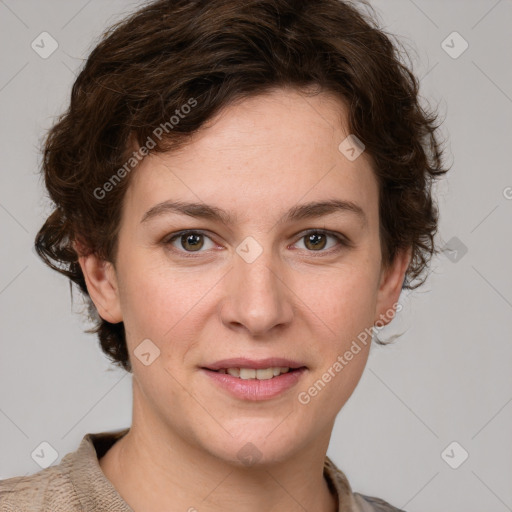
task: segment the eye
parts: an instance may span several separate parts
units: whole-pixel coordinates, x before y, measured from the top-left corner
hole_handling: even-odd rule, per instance
[[[304,240],[304,246],[307,251],[312,252],[329,252],[338,245],[338,249],[342,246],[349,245],[342,237],[321,229],[314,229],[316,230],[311,230],[302,235],[300,241]],[[328,238],[332,238],[335,242],[328,247]]]
[[[214,247],[213,241],[203,233],[196,231],[182,231],[182,232],[175,234],[170,238],[165,241],[165,245],[171,245],[176,248],[175,242],[184,250],[176,249],[181,252],[200,252],[205,246],[205,239],[210,240],[211,246],[205,249],[209,249]]]
[[[216,245],[211,238],[201,231],[187,230],[172,234],[162,242],[167,246],[170,245],[177,252],[185,256],[192,256],[192,253],[200,253],[216,247]],[[341,235],[335,234],[322,229],[312,229],[302,234],[300,241],[304,240],[304,249],[309,252],[326,253],[336,252],[344,247],[350,246],[350,242]],[[328,240],[329,238],[334,241],[329,247]]]

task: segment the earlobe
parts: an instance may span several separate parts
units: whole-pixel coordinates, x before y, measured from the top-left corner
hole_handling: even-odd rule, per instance
[[[374,321],[374,325],[382,326],[386,325],[391,321],[395,314],[395,306],[399,299],[406,272],[410,263],[412,255],[412,247],[398,251],[394,260],[390,266],[382,271],[379,287],[377,301],[376,314],[378,314]]]
[[[111,323],[118,323],[122,321],[122,316],[119,298],[119,294],[115,269],[111,263],[98,258],[95,254],[91,254],[79,256],[78,260],[85,278],[87,289],[91,298],[97,309],[99,315],[105,320]]]

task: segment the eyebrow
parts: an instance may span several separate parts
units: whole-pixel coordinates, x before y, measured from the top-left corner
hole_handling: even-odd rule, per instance
[[[217,207],[203,203],[186,202],[178,201],[165,201],[150,208],[142,217],[141,224],[150,220],[150,219],[170,213],[175,213],[208,220],[216,221],[225,224],[233,224],[237,221],[237,216]],[[297,221],[305,219],[323,216],[341,212],[355,214],[362,222],[365,227],[367,224],[367,218],[363,209],[358,205],[351,201],[335,199],[331,200],[312,202],[294,206],[279,219],[278,223],[283,223]]]

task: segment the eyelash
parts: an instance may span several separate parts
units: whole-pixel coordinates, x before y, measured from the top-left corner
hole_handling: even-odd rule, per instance
[[[351,243],[347,239],[340,235],[330,231],[318,228],[319,229],[311,229],[303,232],[297,241],[298,241],[312,234],[320,234],[332,237],[338,242],[338,246],[336,247],[325,250],[321,250],[315,251],[306,249],[306,251],[316,257],[324,255],[329,255],[337,252],[345,247],[350,247]],[[184,235],[189,235],[193,234],[197,235],[201,235],[211,239],[206,233],[200,230],[184,230],[179,232],[173,233],[164,239],[163,244],[166,246],[171,246],[171,250],[186,258],[196,258],[200,256],[200,254],[206,251],[190,251],[180,250],[172,247],[172,243]]]

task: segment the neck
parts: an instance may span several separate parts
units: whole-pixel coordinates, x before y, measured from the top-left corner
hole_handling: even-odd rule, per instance
[[[127,504],[136,512],[148,510],[219,512],[244,511],[253,512],[281,510],[294,511],[314,510],[324,512],[338,512],[338,499],[330,491],[323,474],[325,455],[329,439],[320,446],[316,445],[296,453],[285,460],[245,466],[217,457],[159,422],[147,420],[151,415],[137,408],[134,400],[134,413],[131,429],[99,461],[101,469]]]

